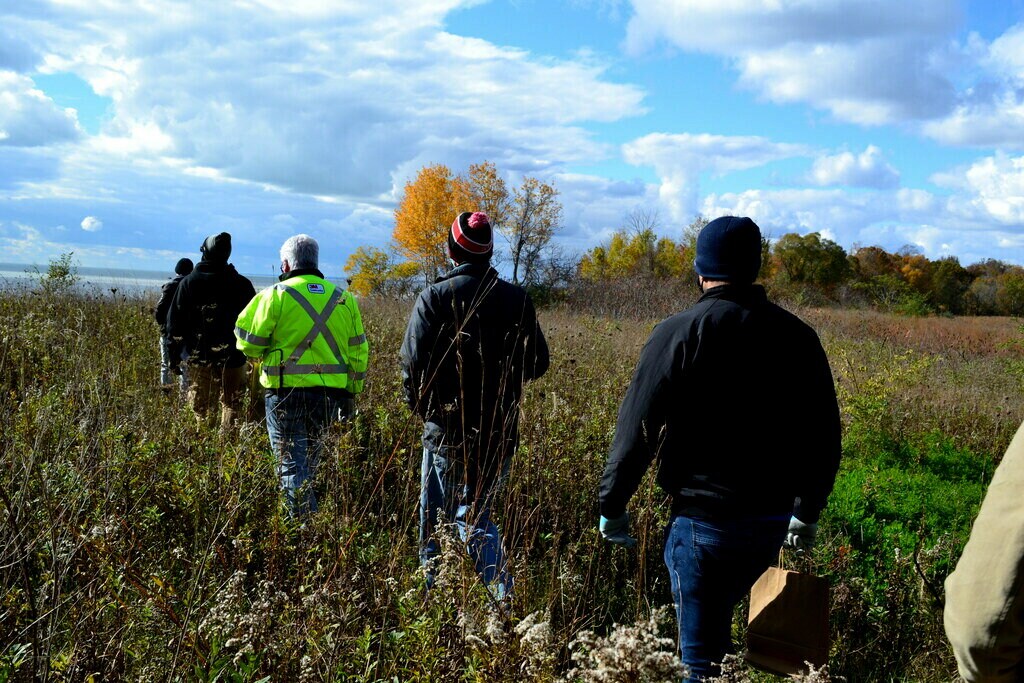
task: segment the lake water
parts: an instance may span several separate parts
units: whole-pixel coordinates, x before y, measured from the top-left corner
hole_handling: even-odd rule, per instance
[[[126,269],[111,269],[80,266],[75,268],[78,279],[78,286],[83,289],[105,291],[114,289],[122,293],[142,293],[158,290],[160,286],[171,278],[171,274],[166,272]],[[0,263],[0,289],[31,286],[39,280],[39,273],[46,273],[48,266],[35,266],[22,264]],[[266,275],[247,275],[257,291],[276,283],[277,277]]]

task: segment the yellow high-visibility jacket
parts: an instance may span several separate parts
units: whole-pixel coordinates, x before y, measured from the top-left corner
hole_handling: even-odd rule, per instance
[[[362,392],[367,366],[369,349],[355,297],[312,271],[304,271],[258,293],[238,316],[234,332],[237,339],[237,348],[249,357],[262,359],[261,384],[267,388],[300,387],[328,387],[347,390],[353,395]]]

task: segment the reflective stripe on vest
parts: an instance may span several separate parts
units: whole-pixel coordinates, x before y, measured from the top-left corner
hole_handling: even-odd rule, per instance
[[[278,284],[278,289],[287,292],[305,311],[313,321],[312,329],[296,346],[290,356],[279,366],[264,366],[264,371],[270,376],[317,374],[347,374],[348,368],[337,342],[326,323],[343,297],[341,288],[335,288],[322,312],[318,313],[312,304],[297,290],[284,284]],[[310,348],[318,336],[322,336],[338,362],[334,364],[299,364],[300,359],[305,350]]]
[[[234,332],[237,337],[250,344],[257,346],[269,346],[271,338],[258,336],[236,325]]]
[[[349,373],[346,364],[306,364],[300,365],[296,364],[286,365],[282,366],[278,365],[274,366],[264,366],[263,369],[268,376],[277,377],[288,375],[325,374],[348,374],[350,379],[353,379],[355,375],[365,375],[365,373]]]

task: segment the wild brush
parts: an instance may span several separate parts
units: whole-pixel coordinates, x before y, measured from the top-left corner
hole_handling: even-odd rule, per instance
[[[6,418],[0,448],[0,679],[77,680],[306,680],[457,682],[679,680],[681,673],[668,611],[653,626],[650,606],[670,604],[659,539],[670,509],[651,481],[633,519],[642,545],[630,553],[599,542],[594,495],[632,363],[655,320],[628,323],[562,308],[541,312],[553,353],[552,371],[523,394],[520,447],[506,489],[496,507],[516,581],[514,600],[497,611],[459,542],[449,535],[432,588],[426,591],[417,556],[420,424],[404,405],[397,369],[399,341],[409,312],[407,304],[365,300],[364,317],[373,353],[367,392],[358,398],[359,416],[333,431],[318,477],[320,508],[297,533],[282,516],[277,479],[264,425],[256,422],[224,440],[158,389],[157,332],[146,297],[98,296],[65,288],[56,280],[44,290],[0,291],[0,410]],[[833,369],[848,392],[844,468],[821,522],[821,543],[804,568],[832,579],[834,658],[817,679],[946,681],[955,673],[933,593],[956,561],[994,461],[1023,415],[1018,378],[1005,373],[1006,356],[1020,352],[994,343],[1006,330],[959,321],[955,328],[872,315],[819,320],[826,349],[844,362]],[[863,380],[883,368],[901,368],[904,347],[926,361],[918,371],[896,373],[900,390]],[[937,356],[932,337],[939,333],[970,348]]]
[[[677,681],[687,675],[686,670],[676,653],[675,639],[660,635],[661,628],[665,623],[674,619],[668,606],[651,611],[649,618],[632,625],[613,625],[612,631],[606,636],[599,636],[590,631],[581,632],[570,645],[571,658],[574,665],[565,676],[566,683],[669,683]]]

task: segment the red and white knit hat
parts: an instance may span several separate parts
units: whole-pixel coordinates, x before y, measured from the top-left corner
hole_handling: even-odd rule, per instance
[[[448,244],[452,257],[457,261],[485,261],[489,259],[493,250],[493,233],[487,214],[480,212],[463,212],[456,218],[451,227],[448,238]]]

